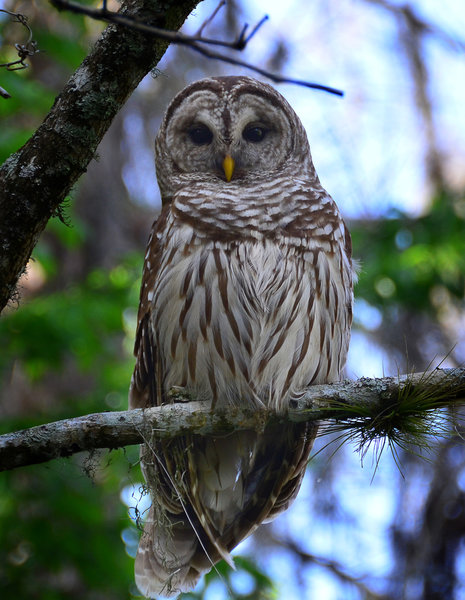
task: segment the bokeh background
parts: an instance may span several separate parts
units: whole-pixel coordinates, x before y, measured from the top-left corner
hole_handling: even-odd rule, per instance
[[[204,32],[210,37],[233,38],[246,22],[254,25],[266,12],[270,18],[239,58],[272,71],[341,88],[344,99],[293,85],[277,85],[299,114],[309,135],[314,161],[323,184],[336,200],[352,231],[355,255],[361,262],[351,349],[347,367],[347,377],[394,375],[434,367],[464,365],[465,353],[465,5],[462,0],[324,0],[250,1],[231,0]],[[73,190],[64,209],[64,219],[52,218],[21,281],[19,305],[12,305],[0,321],[0,430],[4,432],[63,418],[127,407],[127,390],[133,366],[132,349],[144,246],[160,204],[153,160],[153,140],[168,102],[185,84],[208,75],[252,73],[199,56],[185,48],[171,47],[152,75],[145,78],[111,126],[87,172]],[[432,452],[426,457],[399,449],[397,457],[373,447],[361,455],[356,446],[320,437],[298,500],[286,514],[263,528],[236,549],[236,573],[221,563],[187,598],[374,600],[465,599],[465,457],[463,435],[459,423],[444,440],[431,440]],[[0,598],[7,600],[124,600],[138,597],[133,581],[133,562],[139,534],[137,523],[147,505],[138,464],[138,449],[130,446],[126,450],[88,454],[0,474]],[[59,92],[102,30],[102,24],[54,10],[47,1],[0,0],[0,7],[26,14],[40,49],[26,71],[8,72],[0,67],[0,83],[13,98],[0,101],[0,162],[22,145],[41,122]],[[14,43],[25,41],[25,30],[0,12],[0,63],[15,59]],[[204,0],[188,19],[182,31],[194,34],[218,2]]]

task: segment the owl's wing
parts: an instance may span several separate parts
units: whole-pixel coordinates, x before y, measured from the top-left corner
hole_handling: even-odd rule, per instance
[[[140,541],[135,567],[137,585],[144,594],[151,597],[161,594],[168,596],[177,595],[180,589],[191,589],[201,572],[189,564],[199,544],[198,538],[193,529],[200,530],[190,503],[183,500],[175,480],[177,469],[183,470],[183,465],[186,460],[186,450],[190,443],[187,438],[166,441],[147,440],[141,447],[141,468],[154,501],[145,520],[144,531]],[[170,207],[167,203],[154,224],[148,241],[143,270],[134,352],[136,361],[129,394],[129,408],[143,408],[162,405],[165,400],[162,392],[163,380],[163,358],[160,354],[151,320],[153,292],[160,267],[164,249],[163,240],[167,239],[166,230]]]
[[[193,509],[213,547],[223,558],[242,540],[249,536],[263,521],[270,521],[287,508],[298,493],[310,452],[318,428],[311,423],[268,425],[262,433],[240,432],[233,434],[226,440],[197,439],[194,451],[189,455],[189,473],[191,485],[197,492],[191,495],[190,501]],[[227,443],[223,454],[232,454],[230,461],[226,460],[214,467],[219,453]],[[236,476],[231,483],[229,497],[225,494],[228,476]],[[238,506],[234,507],[229,499],[237,497]],[[228,463],[235,461],[235,469]],[[206,562],[204,568],[210,566]],[[196,485],[200,480],[201,486]]]
[[[134,351],[136,362],[131,383],[129,395],[129,408],[144,408],[161,405],[163,401],[161,392],[162,382],[162,364],[150,322],[152,305],[152,297],[154,285],[160,265],[160,260],[163,249],[162,237],[158,234],[165,228],[170,206],[166,205],[153,225],[147,245],[141,287]]]

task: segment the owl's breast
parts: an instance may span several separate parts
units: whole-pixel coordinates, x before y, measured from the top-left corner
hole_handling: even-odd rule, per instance
[[[311,383],[337,380],[345,360],[350,320],[347,307],[351,300],[350,281],[341,256],[320,251],[298,248],[284,239],[278,244],[266,239],[228,242],[208,241],[198,237],[191,226],[184,224],[173,232],[158,273],[153,295],[152,321],[157,343],[162,355],[165,392],[174,386],[188,387],[198,397],[220,404],[242,403],[267,404],[282,409],[291,395]]]
[[[257,173],[250,173],[248,178],[233,181],[225,187],[208,179],[187,185],[177,190],[172,203],[173,214],[178,222],[191,227],[202,239],[224,242],[245,241],[249,240],[259,242],[266,239],[276,242],[279,238],[293,232],[305,229],[311,230],[317,227],[317,222],[323,214],[326,220],[334,218],[333,209],[337,210],[332,200],[321,187],[317,190],[311,187],[304,181],[292,177],[285,171],[279,174],[270,173],[267,180],[257,183]]]

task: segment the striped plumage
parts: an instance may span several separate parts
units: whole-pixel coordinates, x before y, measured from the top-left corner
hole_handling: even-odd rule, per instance
[[[152,230],[145,259],[135,350],[137,360],[130,392],[130,407],[143,407],[171,402],[169,390],[183,388],[193,397],[211,403],[212,408],[244,404],[285,411],[291,399],[311,384],[338,381],[347,355],[352,314],[352,271],[350,237],[336,206],[321,185],[314,170],[306,135],[298,117],[282,96],[266,84],[244,77],[226,77],[201,80],[184,89],[170,104],[156,140],[157,174],[164,206]],[[316,431],[311,425],[270,426],[261,434],[245,432],[218,439],[190,436],[169,442],[146,443],[142,449],[143,470],[154,501],[145,526],[136,561],[136,583],[148,597],[173,596],[194,586],[200,575],[221,558],[230,561],[229,551],[263,522],[285,509],[297,494]],[[225,155],[233,158],[234,169],[231,180],[224,165]]]

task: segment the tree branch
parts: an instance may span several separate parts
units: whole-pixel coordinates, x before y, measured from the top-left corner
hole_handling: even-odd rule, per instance
[[[431,35],[448,45],[455,51],[465,52],[465,41],[450,34],[445,28],[441,28],[438,24],[422,19],[420,11],[414,11],[412,7],[409,3],[392,3],[385,0],[365,0],[365,1],[379,6],[391,13],[407,20],[411,20],[419,32],[424,35]]]
[[[263,24],[268,19],[267,15],[261,19],[248,35],[245,35],[249,25],[245,25],[240,34],[234,41],[230,42],[218,39],[207,38],[200,35],[189,36],[177,31],[171,31],[150,25],[136,18],[126,16],[110,11],[105,8],[96,9],[67,0],[50,0],[51,4],[60,9],[86,15],[93,19],[111,23],[115,23],[147,33],[175,44],[187,46],[207,58],[218,60],[248,69],[265,77],[276,83],[289,83],[323,91],[343,97],[343,92],[338,89],[325,85],[303,80],[294,79],[282,76],[236,58],[207,49],[202,45],[220,46],[240,51],[246,48],[248,43]],[[210,19],[214,17],[218,9],[216,9]],[[200,33],[205,25],[204,23],[201,28]]]
[[[94,414],[47,424],[0,436],[0,470],[7,470],[71,455],[80,451],[107,448],[111,449],[140,443],[152,437],[168,439],[188,433],[215,436],[241,430],[263,431],[265,426],[274,422],[291,422],[328,420],[345,429],[358,428],[367,435],[368,441],[385,436],[396,441],[396,436],[418,442],[411,430],[411,419],[422,424],[418,434],[432,433],[437,435],[437,410],[465,400],[465,369],[437,369],[431,372],[378,379],[365,378],[333,384],[310,386],[300,398],[294,401],[288,413],[280,415],[268,410],[257,410],[238,408],[212,412],[206,402],[181,402],[154,408]]]
[[[27,143],[0,167],[0,311],[14,293],[18,278],[24,270],[33,248],[51,216],[56,214],[58,207],[94,156],[96,148],[114,117],[141,80],[158,62],[168,46],[168,42],[126,27],[111,25],[105,29],[91,52],[68,82],[40,127]],[[177,31],[199,0],[172,0],[162,3],[169,8],[160,13],[160,3],[154,0],[124,0],[120,10],[121,15],[142,20],[149,25]]]
[[[390,597],[384,594],[379,594],[367,586],[363,581],[368,576],[354,576],[348,573],[342,565],[336,561],[304,551],[292,538],[274,537],[272,541],[280,548],[289,550],[293,555],[304,564],[313,564],[324,568],[334,575],[343,583],[353,585],[360,593],[365,600],[390,600]]]

